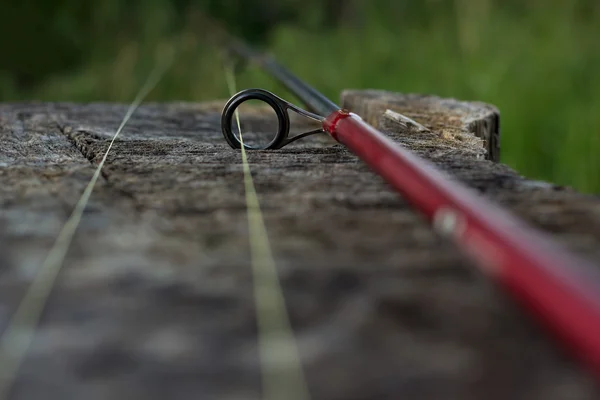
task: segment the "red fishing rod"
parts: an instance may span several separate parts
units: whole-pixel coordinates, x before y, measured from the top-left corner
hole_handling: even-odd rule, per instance
[[[225,106],[222,116],[222,130],[227,141],[233,148],[240,148],[240,142],[232,130],[232,119],[236,108],[245,101],[253,99],[265,101],[276,111],[279,123],[278,133],[272,141],[260,148],[244,144],[248,149],[277,149],[301,137],[323,131],[346,147],[382,177],[428,220],[437,232],[451,239],[482,271],[507,288],[536,317],[552,329],[575,354],[589,366],[600,379],[600,272],[596,266],[568,252],[549,237],[531,228],[498,206],[488,201],[472,190],[452,180],[432,164],[418,157],[363,121],[359,116],[344,110],[272,59],[258,53],[240,41],[233,41],[230,47],[237,55],[258,65],[285,86],[304,103],[311,112],[305,111],[264,90],[258,89],[245,90],[233,96]],[[288,139],[290,123],[288,113],[290,109],[322,123],[322,128]]]

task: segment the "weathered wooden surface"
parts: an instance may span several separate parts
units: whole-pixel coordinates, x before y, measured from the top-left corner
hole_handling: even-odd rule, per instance
[[[137,112],[114,147],[81,224],[29,355],[21,370],[12,397],[16,399],[260,399],[260,377],[240,152],[228,148],[219,132],[220,104],[145,105]],[[511,300],[483,277],[450,244],[437,237],[413,211],[357,158],[325,137],[311,137],[279,151],[250,152],[249,159],[313,400],[413,399],[596,399],[600,393],[590,377],[570,360]],[[3,328],[92,174],[127,107],[102,104],[16,104],[0,106],[0,316]],[[472,141],[461,146],[461,129],[445,133],[417,108],[391,108],[424,125],[431,133],[403,131],[381,112],[366,111],[364,117],[489,198],[501,203],[582,255],[600,262],[600,199],[523,178],[505,166],[482,159]],[[343,103],[357,111],[370,109],[377,96],[347,92]],[[268,129],[259,116],[241,115],[257,129]]]
[[[500,118],[499,111],[494,107],[488,104],[477,102],[462,102],[451,99],[445,99],[434,96],[411,94],[400,96],[394,93],[376,90],[360,91],[347,90],[342,94],[343,106],[353,110],[374,126],[378,125],[382,116],[387,109],[406,115],[411,115],[447,138],[451,138],[458,134],[469,133],[483,141],[483,145],[486,150],[485,158],[494,161],[500,161]]]

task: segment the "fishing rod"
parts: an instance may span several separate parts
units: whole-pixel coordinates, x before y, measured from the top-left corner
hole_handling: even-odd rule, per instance
[[[237,56],[258,66],[282,84],[303,102],[310,111],[305,111],[265,90],[250,89],[239,92],[228,101],[222,112],[222,132],[228,143],[235,148],[240,148],[240,143],[231,130],[233,113],[244,102],[252,99],[264,101],[274,109],[278,117],[279,127],[276,138],[263,147],[244,144],[247,149],[278,149],[297,139],[317,132],[326,133],[353,153],[384,179],[414,208],[420,212],[438,233],[452,240],[458,247],[481,271],[506,288],[539,320],[549,327],[600,379],[600,273],[598,267],[570,253],[549,237],[533,229],[500,207],[488,201],[469,188],[452,180],[431,163],[420,158],[362,120],[360,116],[343,109],[297,77],[274,59],[258,52],[234,37],[229,43],[229,49]],[[288,109],[297,112],[321,123],[321,128],[290,139]]]

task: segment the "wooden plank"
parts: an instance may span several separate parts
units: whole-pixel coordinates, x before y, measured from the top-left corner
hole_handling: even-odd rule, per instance
[[[140,108],[115,144],[81,225],[26,362],[20,372],[13,398],[76,399],[80,398],[185,399],[193,397],[228,399],[260,399],[260,377],[240,152],[229,148],[220,134],[220,102],[205,104],[146,105]],[[324,136],[307,138],[281,150],[249,152],[249,159],[313,399],[436,399],[441,398],[592,399],[600,394],[592,379],[578,367],[504,295],[474,270],[452,245],[437,237],[411,209],[358,159]],[[2,327],[16,306],[104,152],[127,107],[113,104],[6,104],[0,106],[0,244]],[[491,151],[488,142],[478,142],[469,126],[483,126],[482,118],[490,118],[490,106],[471,103],[473,112],[463,113],[450,134],[434,124],[423,104],[398,109],[387,93],[389,106],[364,114],[390,135],[491,199],[505,205],[532,224],[551,233],[568,247],[596,261],[600,260],[600,200],[568,189],[528,180],[500,163],[480,159]],[[273,129],[261,113],[243,114],[244,130],[269,131]],[[413,131],[385,113],[386,109],[402,112],[430,131]],[[373,92],[354,93],[355,105],[373,101]]]
[[[381,119],[387,109],[420,120],[437,133],[443,135],[446,139],[470,135],[482,140],[486,159],[500,161],[500,114],[498,109],[491,105],[479,102],[468,102],[417,94],[398,94],[386,91],[376,90],[359,91],[347,90],[342,93],[342,103],[343,107],[353,110],[371,124],[379,129],[389,118]]]

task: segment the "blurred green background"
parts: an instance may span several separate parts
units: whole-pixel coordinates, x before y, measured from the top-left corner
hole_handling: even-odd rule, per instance
[[[594,0],[277,0],[145,0],[88,2],[79,0],[1,0],[0,5],[0,101],[48,100],[130,102],[157,60],[173,47],[179,50],[174,66],[148,100],[200,101],[228,97],[219,51],[211,45],[211,34],[203,22],[205,15],[223,22],[228,29],[272,53],[299,76],[336,100],[343,88],[377,88],[405,92],[417,92],[494,103],[502,112],[502,160],[527,176],[570,185],[587,192],[600,192],[600,59],[600,1]],[[259,86],[289,96],[258,70],[246,69],[239,78],[238,87]]]

